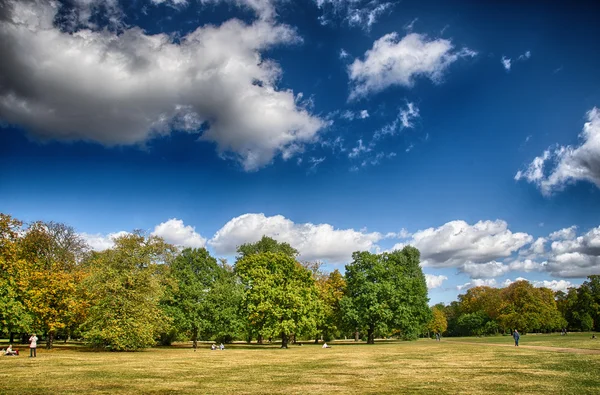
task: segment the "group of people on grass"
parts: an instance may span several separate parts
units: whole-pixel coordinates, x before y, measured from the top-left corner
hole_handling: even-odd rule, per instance
[[[29,339],[30,347],[29,345],[30,351],[30,358],[33,357],[37,357],[37,352],[36,354],[38,337],[34,333]],[[10,343],[7,349],[2,349],[2,355],[5,356],[16,356],[20,355],[18,350],[13,350],[12,345]]]
[[[225,348],[222,342],[220,345],[220,346],[217,347],[216,344],[213,343],[211,346],[211,350],[215,350],[219,349],[220,350],[224,350]]]

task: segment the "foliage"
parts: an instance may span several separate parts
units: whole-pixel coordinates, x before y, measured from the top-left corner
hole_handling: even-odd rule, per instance
[[[160,276],[161,271],[159,266],[171,262],[174,251],[173,247],[167,244],[161,239],[154,236],[146,237],[139,232],[116,238],[114,248],[95,254],[91,261],[91,274],[84,282],[89,291],[90,301],[89,315],[84,325],[84,337],[89,344],[95,347],[115,351],[131,351],[153,346],[158,334],[164,331],[169,321],[160,308],[159,302],[164,290]]]
[[[346,288],[346,282],[340,271],[336,269],[327,275],[322,275],[317,278],[316,283],[322,310],[318,324],[318,329],[325,341],[329,341],[333,338],[338,335],[342,325],[342,316],[341,301],[344,295]]]
[[[401,251],[395,251],[391,253],[375,254],[367,252],[354,252],[353,257],[353,262],[346,266],[347,291],[342,304],[347,323],[354,323],[359,331],[367,333],[367,341],[372,345],[376,334],[388,335],[397,329],[405,339],[416,338],[420,328],[430,320],[431,313],[428,306],[427,289],[424,276],[419,265],[419,251],[412,247],[406,247]]]
[[[263,236],[260,240],[254,243],[246,243],[238,247],[237,252],[238,253],[237,260],[247,257],[254,254],[258,254],[267,252],[276,253],[281,253],[289,257],[294,258],[298,257],[298,251],[287,243],[283,242],[279,242],[276,240],[267,236]]]
[[[243,304],[250,324],[262,337],[282,336],[282,347],[287,347],[287,342],[291,334],[302,335],[313,335],[316,330],[316,314],[318,303],[318,293],[310,271],[305,268],[293,258],[283,253],[264,252],[256,254],[247,255],[236,262],[235,271],[240,277],[245,289]]]
[[[197,340],[216,337],[220,340],[233,338],[241,327],[241,318],[239,309],[241,305],[242,289],[231,269],[224,263],[219,265],[206,249],[188,249],[183,250],[174,260],[171,266],[170,274],[175,281],[175,288],[170,291],[172,295],[169,312],[174,319],[174,327],[181,332],[188,334],[196,347]]]
[[[443,310],[440,306],[435,306],[431,308],[432,318],[428,325],[428,330],[432,331],[433,333],[437,333],[441,334],[446,332],[448,326],[446,317]]]

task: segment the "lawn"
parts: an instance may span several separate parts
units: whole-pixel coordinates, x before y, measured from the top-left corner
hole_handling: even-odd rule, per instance
[[[276,346],[234,345],[223,351],[210,351],[206,345],[196,352],[188,347],[157,348],[135,353],[92,352],[74,345],[59,345],[52,351],[38,349],[38,359],[19,357],[0,357],[0,393],[164,393],[168,392],[222,394],[234,393],[247,394],[331,393],[348,394],[381,393],[386,394],[439,394],[452,393],[479,394],[502,393],[596,394],[600,385],[600,355],[582,355],[513,347],[498,347],[486,344],[463,344],[450,341],[438,342],[426,339],[413,342],[384,342],[374,345],[333,343],[332,349],[323,349],[316,345],[292,346],[286,350],[280,350]]]
[[[543,346],[571,348],[592,349],[600,350],[600,334],[596,334],[597,339],[591,339],[592,332],[582,333],[578,333],[570,333],[565,336],[558,334],[531,334],[521,335],[519,342],[520,345]],[[475,342],[480,343],[514,344],[512,337],[508,336],[489,336],[480,338],[476,337],[446,338],[443,341]]]

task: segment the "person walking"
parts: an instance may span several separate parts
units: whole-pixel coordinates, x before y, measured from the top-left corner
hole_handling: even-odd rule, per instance
[[[519,341],[520,335],[516,328],[513,333],[513,337],[515,342],[515,346],[519,346]]]
[[[37,347],[37,342],[38,338],[35,333],[29,338],[30,346],[30,358],[33,357],[37,357],[36,351]]]

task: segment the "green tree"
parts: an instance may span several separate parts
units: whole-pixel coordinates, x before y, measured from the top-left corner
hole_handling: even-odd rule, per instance
[[[24,301],[25,290],[23,279],[24,275],[27,271],[27,262],[20,257],[19,248],[19,235],[22,231],[22,222],[7,215],[0,213],[0,332],[7,332],[10,336],[10,342],[14,343],[14,334],[17,332],[25,332],[29,331],[32,323],[32,317],[28,310]]]
[[[431,314],[428,304],[427,289],[425,279],[419,264],[420,253],[415,247],[406,247],[401,251],[395,251],[391,253],[375,254],[367,252],[354,252],[353,257],[353,262],[346,266],[347,291],[342,303],[346,320],[350,324],[354,323],[360,331],[367,333],[367,342],[373,345],[376,333],[388,335],[394,330],[399,330],[404,339],[413,339],[417,337],[418,333],[431,318]]]
[[[333,337],[338,335],[342,325],[342,316],[341,301],[345,293],[346,287],[345,279],[339,271],[336,269],[327,275],[322,275],[317,278],[316,283],[319,293],[319,299],[321,303],[322,310],[318,324],[318,330],[326,341],[330,341]]]
[[[161,267],[173,260],[174,248],[156,236],[145,237],[140,231],[115,239],[115,246],[111,249],[94,254],[90,263],[91,272],[84,282],[90,296],[90,307],[88,316],[84,326],[84,338],[92,346],[113,351],[131,351],[146,348],[155,344],[155,339],[166,330],[169,320],[158,305],[164,291]]]
[[[216,259],[212,257],[206,249],[188,249],[183,250],[172,262],[170,273],[174,279],[176,287],[171,292],[172,296],[169,311],[174,320],[174,326],[180,331],[189,335],[195,348],[199,339],[206,339],[215,336],[221,339],[231,338],[233,334],[239,332],[240,322],[240,309],[242,294],[242,289],[231,269],[224,263],[220,266]]]
[[[284,242],[279,242],[276,240],[267,236],[263,236],[260,240],[254,243],[247,243],[242,245],[237,248],[237,260],[253,255],[267,252],[276,253],[281,253],[289,257],[294,258],[298,257],[298,251],[289,244]]]
[[[298,334],[313,335],[316,331],[316,313],[318,306],[318,293],[310,271],[304,267],[293,258],[284,253],[263,252],[247,255],[236,262],[235,271],[241,279],[245,289],[243,304],[248,316],[248,321],[262,337],[282,336],[282,348],[286,348],[290,334]]]

